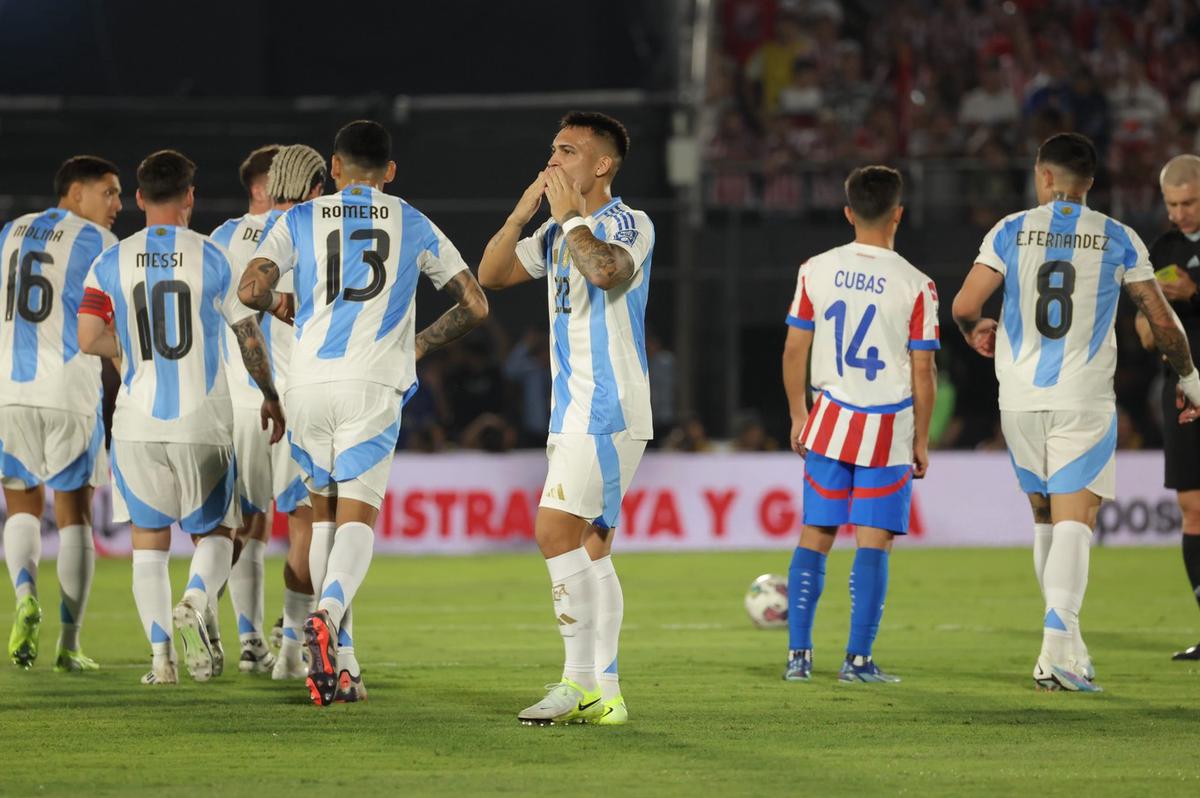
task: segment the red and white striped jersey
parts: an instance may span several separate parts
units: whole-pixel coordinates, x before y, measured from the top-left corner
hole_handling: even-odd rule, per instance
[[[855,242],[815,256],[800,267],[795,296],[786,323],[813,332],[810,380],[818,396],[801,437],[806,449],[846,463],[874,467],[911,464],[914,429],[910,351],[939,349],[938,302],[936,287],[929,278],[892,250]]]

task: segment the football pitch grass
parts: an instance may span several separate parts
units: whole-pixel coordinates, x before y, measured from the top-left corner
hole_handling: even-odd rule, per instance
[[[310,704],[303,685],[239,674],[232,613],[222,601],[228,663],[225,675],[207,684],[192,683],[182,670],[178,688],[138,685],[150,658],[132,601],[128,561],[100,561],[84,634],[85,651],[102,663],[102,672],[79,676],[52,673],[58,597],[52,562],[42,563],[40,590],[46,612],[39,661],[29,673],[4,663],[0,673],[0,795],[338,795],[459,794],[742,795],[770,791],[811,795],[1195,795],[1200,787],[1200,666],[1168,661],[1171,652],[1200,638],[1200,615],[1189,597],[1177,549],[1095,550],[1083,622],[1104,694],[1037,694],[1029,677],[1040,643],[1041,605],[1027,550],[900,550],[891,560],[891,588],[875,657],[904,680],[900,685],[845,685],[835,682],[848,622],[847,576],[852,556],[841,544],[831,558],[816,625],[816,673],[812,684],[782,682],[787,632],[752,629],[741,606],[744,589],[761,572],[787,573],[788,552],[616,556],[627,605],[620,660],[630,725],[523,728],[514,717],[560,674],[562,650],[552,619],[545,568],[535,553],[461,558],[377,558],[356,604],[356,643],[371,701],[322,709]],[[268,624],[281,608],[280,559],[268,560]],[[175,593],[185,585],[186,557],[171,560]]]

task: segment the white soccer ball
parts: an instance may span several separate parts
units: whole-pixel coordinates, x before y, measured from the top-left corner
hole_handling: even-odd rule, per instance
[[[786,628],[788,624],[788,591],[786,577],[772,574],[763,574],[756,578],[747,590],[744,602],[746,610],[752,622],[759,628]]]

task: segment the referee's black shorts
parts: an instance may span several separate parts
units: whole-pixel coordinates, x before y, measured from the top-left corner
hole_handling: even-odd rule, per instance
[[[1177,378],[1173,372],[1165,378],[1162,395],[1163,433],[1165,469],[1164,487],[1178,491],[1200,489],[1200,421],[1182,425],[1178,424],[1179,411],[1175,405]]]

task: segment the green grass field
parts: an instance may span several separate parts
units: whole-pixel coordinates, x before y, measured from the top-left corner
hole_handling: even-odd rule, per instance
[[[0,795],[207,795],[346,794],[639,794],[966,795],[970,794],[1195,795],[1200,785],[1200,667],[1168,661],[1170,652],[1200,637],[1200,616],[1188,593],[1177,550],[1095,550],[1084,626],[1105,694],[1037,694],[1029,675],[1040,644],[1040,603],[1027,550],[901,551],[893,557],[891,590],[876,653],[881,665],[905,677],[901,685],[840,685],[835,677],[848,621],[848,551],[833,555],[817,622],[817,675],[811,685],[781,682],[787,633],[752,629],[741,607],[743,590],[759,572],[786,573],[788,553],[629,555],[616,558],[628,605],[620,663],[632,721],[627,727],[521,727],[514,716],[559,675],[562,648],[551,617],[545,569],[535,554],[468,558],[377,558],[356,604],[356,644],[372,699],[365,705],[313,707],[303,686],[230,672],[210,683],[151,689],[137,684],[150,656],[131,600],[129,562],[100,562],[85,631],[85,650],[103,664],[101,673],[76,677],[51,672],[57,600],[53,563],[43,563],[41,592],[49,620],[42,628],[42,657],[31,672],[0,667]],[[175,557],[171,567],[177,592],[185,582],[186,558]],[[281,586],[268,580],[268,613],[279,612]],[[226,601],[226,637],[235,630]]]

